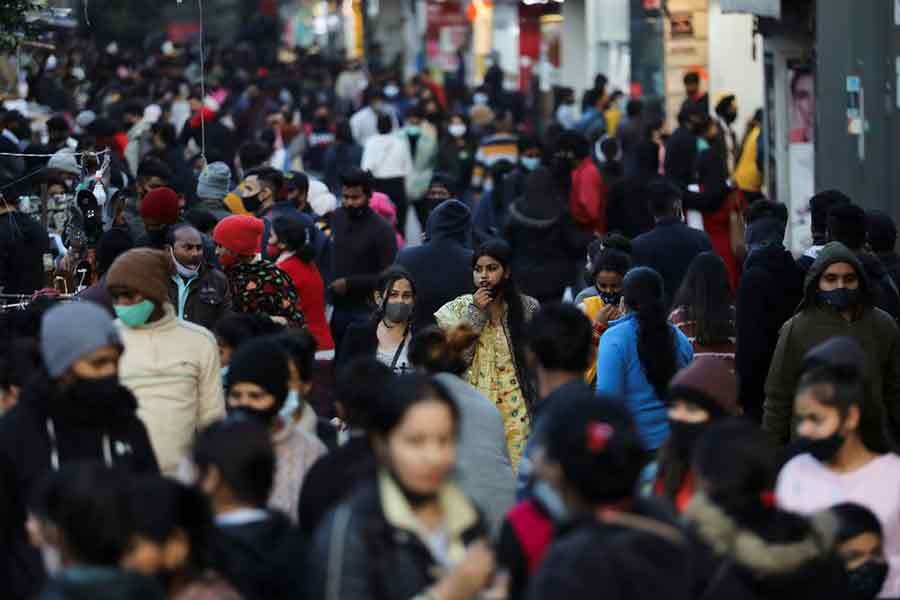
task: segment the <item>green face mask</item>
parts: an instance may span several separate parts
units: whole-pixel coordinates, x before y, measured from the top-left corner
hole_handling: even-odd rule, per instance
[[[116,316],[127,326],[133,328],[141,326],[147,323],[148,319],[155,309],[155,305],[149,300],[146,299],[138,303],[128,306],[115,305]]]

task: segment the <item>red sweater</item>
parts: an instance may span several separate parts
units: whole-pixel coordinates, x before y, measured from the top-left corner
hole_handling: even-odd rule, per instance
[[[317,342],[318,350],[331,350],[336,347],[325,314],[325,293],[323,280],[315,264],[311,262],[305,263],[295,256],[276,262],[277,266],[291,277],[298,294],[298,307],[304,315],[306,326]]]
[[[587,157],[576,167],[572,174],[572,186],[570,196],[570,209],[575,220],[583,226],[592,230],[599,235],[605,234],[607,229],[606,214],[606,199],[608,192],[608,187],[591,157]]]

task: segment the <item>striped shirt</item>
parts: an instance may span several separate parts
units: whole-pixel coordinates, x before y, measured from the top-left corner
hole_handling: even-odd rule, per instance
[[[490,173],[493,167],[502,160],[508,161],[514,165],[518,162],[518,137],[514,134],[499,133],[487,137],[483,140],[476,153],[472,177],[472,188],[478,190],[491,191],[493,184]]]
[[[735,360],[736,346],[736,337],[729,338],[728,342],[706,345],[699,343],[696,338],[696,322],[689,317],[690,312],[687,306],[681,306],[675,308],[669,316],[669,321],[674,325],[686,336],[693,346],[695,358],[699,356],[713,356],[729,360],[733,366]],[[732,308],[732,316],[735,312],[733,306]],[[734,322],[734,316],[731,321]]]

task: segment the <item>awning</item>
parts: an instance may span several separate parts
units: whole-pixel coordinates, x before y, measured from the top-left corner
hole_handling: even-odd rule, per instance
[[[781,19],[781,0],[720,0],[722,13],[748,13],[764,17],[768,17],[777,19]]]

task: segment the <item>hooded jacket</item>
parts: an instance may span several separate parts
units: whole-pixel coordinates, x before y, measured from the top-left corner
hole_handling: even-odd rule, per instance
[[[43,378],[37,378],[25,388],[18,404],[0,420],[0,538],[0,577],[11,598],[30,598],[44,577],[39,555],[29,542],[25,527],[27,502],[35,487],[52,469],[51,456],[55,453],[61,465],[78,460],[104,460],[105,447],[109,447],[111,463],[132,473],[158,473],[159,469],[145,427],[137,417],[135,399],[127,388],[119,387],[120,395],[113,404],[118,410],[90,410],[85,407],[72,414],[53,401],[56,391],[52,383]],[[48,418],[55,438],[54,445],[48,427]]]
[[[772,434],[779,443],[786,443],[790,437],[794,395],[802,370],[804,359],[809,350],[834,336],[846,336],[855,339],[863,349],[867,357],[864,376],[864,383],[868,392],[863,405],[862,435],[873,450],[885,449],[883,424],[892,438],[897,439],[900,432],[900,331],[890,315],[875,307],[869,281],[857,256],[842,244],[834,242],[824,246],[806,277],[803,297],[797,313],[781,329],[765,385],[765,401],[763,413],[763,429]],[[834,309],[821,304],[818,299],[818,286],[821,276],[829,266],[839,262],[851,264],[859,275],[860,287],[860,301],[852,319],[848,322]]]
[[[893,279],[877,256],[865,251],[861,251],[857,255],[870,281],[874,301],[874,305],[888,313],[895,319],[900,319],[900,296]]]
[[[575,265],[578,259],[584,256],[593,233],[579,229],[565,207],[565,199],[559,198],[551,173],[542,167],[528,176],[525,194],[510,209],[510,215],[504,230],[504,236],[513,250],[512,274],[522,292],[535,298],[541,302],[561,299],[566,286],[573,282],[575,275]]]
[[[764,531],[743,525],[702,494],[697,494],[686,512],[685,518],[697,550],[695,566],[696,572],[694,597],[706,600],[738,600],[808,598],[827,600],[844,600],[851,597],[842,564],[833,554],[838,523],[835,515],[825,512],[808,519],[779,510],[765,520]]]
[[[790,254],[781,243],[764,245],[751,251],[745,262],[737,294],[737,336],[736,368],[738,376],[739,400],[747,417],[757,422],[761,422],[765,382],[782,326],[794,313],[802,298],[804,275]]]
[[[455,298],[470,292],[474,287],[472,271],[472,251],[469,246],[472,229],[471,213],[465,205],[457,200],[447,200],[436,207],[428,218],[427,225],[428,242],[420,246],[405,248],[397,254],[396,263],[407,269],[415,281],[417,288],[416,307],[413,324],[414,331],[435,323],[434,313],[442,306]]]
[[[212,555],[215,569],[233,583],[246,600],[283,600],[300,597],[303,587],[302,571],[303,553],[303,541],[299,530],[292,526],[287,516],[278,512],[268,512],[266,518],[240,524],[217,524],[217,530],[212,543]]]

